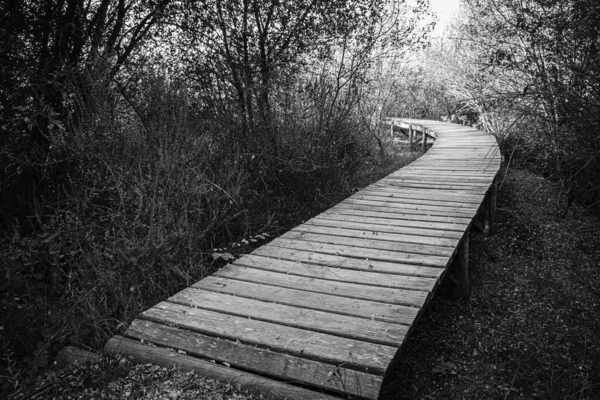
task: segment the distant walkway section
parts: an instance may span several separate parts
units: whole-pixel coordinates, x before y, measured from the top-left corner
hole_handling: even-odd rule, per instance
[[[362,190],[328,210],[142,313],[122,336],[115,336],[106,344],[105,351],[112,354],[125,353],[139,361],[192,370],[219,380],[226,380],[263,398],[294,399],[378,398],[386,376],[409,332],[446,272],[453,272],[458,282],[457,292],[468,297],[468,232],[472,225],[488,231],[493,230],[496,189],[494,180],[500,166],[501,159],[495,137],[473,128],[444,122],[395,118],[389,121],[409,136],[411,143],[420,136],[422,147],[434,142],[428,152],[414,162]]]

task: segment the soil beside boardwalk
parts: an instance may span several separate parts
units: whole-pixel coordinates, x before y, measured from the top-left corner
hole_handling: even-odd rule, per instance
[[[500,176],[496,233],[488,238],[477,232],[472,233],[470,271],[472,282],[472,292],[469,300],[456,300],[451,295],[451,281],[441,287],[410,335],[397,369],[395,384],[384,392],[388,399],[490,398],[513,399],[597,399],[600,390],[600,333],[600,219],[585,214],[583,206],[572,206],[565,219],[560,217],[565,208],[555,184],[523,170],[512,170],[505,176]],[[149,365],[134,365],[122,360],[102,361],[63,371],[39,381],[38,388],[43,388],[35,398],[182,399],[246,399],[253,398],[237,391],[235,384],[221,385],[193,374],[172,371]]]

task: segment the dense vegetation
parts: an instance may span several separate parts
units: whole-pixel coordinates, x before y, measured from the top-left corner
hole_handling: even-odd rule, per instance
[[[374,2],[366,0],[309,1],[67,0],[4,1],[0,6],[1,67],[0,84],[0,221],[2,270],[0,336],[7,386],[17,387],[46,369],[59,348],[71,343],[96,350],[143,309],[198,280],[230,258],[276,234],[346,196],[373,173],[390,170],[396,160],[389,157],[389,129],[380,126],[388,96],[397,87],[398,65],[404,52],[423,46],[428,24],[418,22],[426,15],[422,3],[415,7],[396,2]]]
[[[430,77],[442,91],[447,104],[454,104],[456,114],[496,135],[502,142],[505,155],[534,168],[537,172],[561,182],[561,189],[569,198],[564,213],[575,200],[586,202],[587,208],[598,210],[600,203],[600,32],[600,3],[589,0],[464,0],[461,17],[447,33],[447,38],[433,45],[429,54]]]
[[[387,116],[463,120],[495,134],[509,162],[533,169],[559,184],[558,197],[568,197],[559,213],[565,217],[569,210],[598,211],[600,202],[600,5],[594,0],[464,0],[462,14],[442,39],[429,41],[430,20],[426,1],[335,0],[331,1],[225,0],[8,0],[0,4],[0,261],[0,339],[4,390],[13,390],[46,369],[56,351],[68,343],[98,349],[142,310],[211,272],[228,258],[240,254],[265,240],[341,199],[371,178],[398,166],[390,151],[389,130],[380,122]]]

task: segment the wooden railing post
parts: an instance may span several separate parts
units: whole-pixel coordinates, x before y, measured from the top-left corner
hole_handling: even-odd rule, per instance
[[[486,196],[485,201],[485,217],[484,234],[492,234],[494,230],[495,218],[496,207],[497,191],[497,184],[495,180],[489,190]]]
[[[411,124],[409,124],[409,147],[412,149],[414,138],[414,134],[413,125]]]
[[[391,119],[390,130],[390,137],[393,138],[394,134],[395,119]]]
[[[422,151],[425,152],[427,147],[427,135],[425,129],[423,132],[422,149]]]
[[[452,262],[452,266],[453,272],[458,282],[458,295],[461,297],[467,298],[469,294],[469,232],[467,231],[463,237],[459,245],[457,254],[455,256]]]

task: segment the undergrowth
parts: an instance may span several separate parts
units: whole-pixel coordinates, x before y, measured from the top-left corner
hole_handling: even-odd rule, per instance
[[[359,132],[359,123],[351,118],[341,119],[325,129],[317,129],[316,121],[302,120],[291,110],[285,125],[272,127],[276,147],[262,148],[258,137],[256,146],[243,151],[232,146],[238,127],[233,122],[207,118],[196,111],[182,84],[149,74],[139,82],[140,99],[120,97],[111,89],[100,86],[96,95],[80,111],[77,125],[56,124],[51,132],[46,160],[34,164],[20,141],[8,141],[2,148],[2,194],[14,189],[15,196],[2,202],[0,302],[1,390],[4,394],[21,388],[50,372],[55,354],[68,343],[99,352],[108,338],[122,331],[139,313],[225,265],[228,257],[245,253],[350,195],[355,189],[415,159],[411,154],[399,156],[389,141],[377,141]],[[26,178],[25,169],[35,175],[36,200],[21,208],[19,204],[27,200],[26,192],[18,192]],[[29,209],[28,216],[16,215],[22,209]]]
[[[470,276],[472,284],[472,294],[469,300],[455,300],[450,295],[451,289],[443,285],[436,294],[408,340],[392,385],[387,390],[389,399],[428,399],[451,398],[476,399],[597,399],[600,391],[600,368],[597,362],[600,357],[600,281],[598,262],[600,255],[600,220],[584,212],[585,205],[573,205],[568,217],[563,218],[566,196],[560,194],[560,184],[523,170],[510,170],[505,177],[500,177],[496,232],[488,238],[479,233],[471,234]]]

